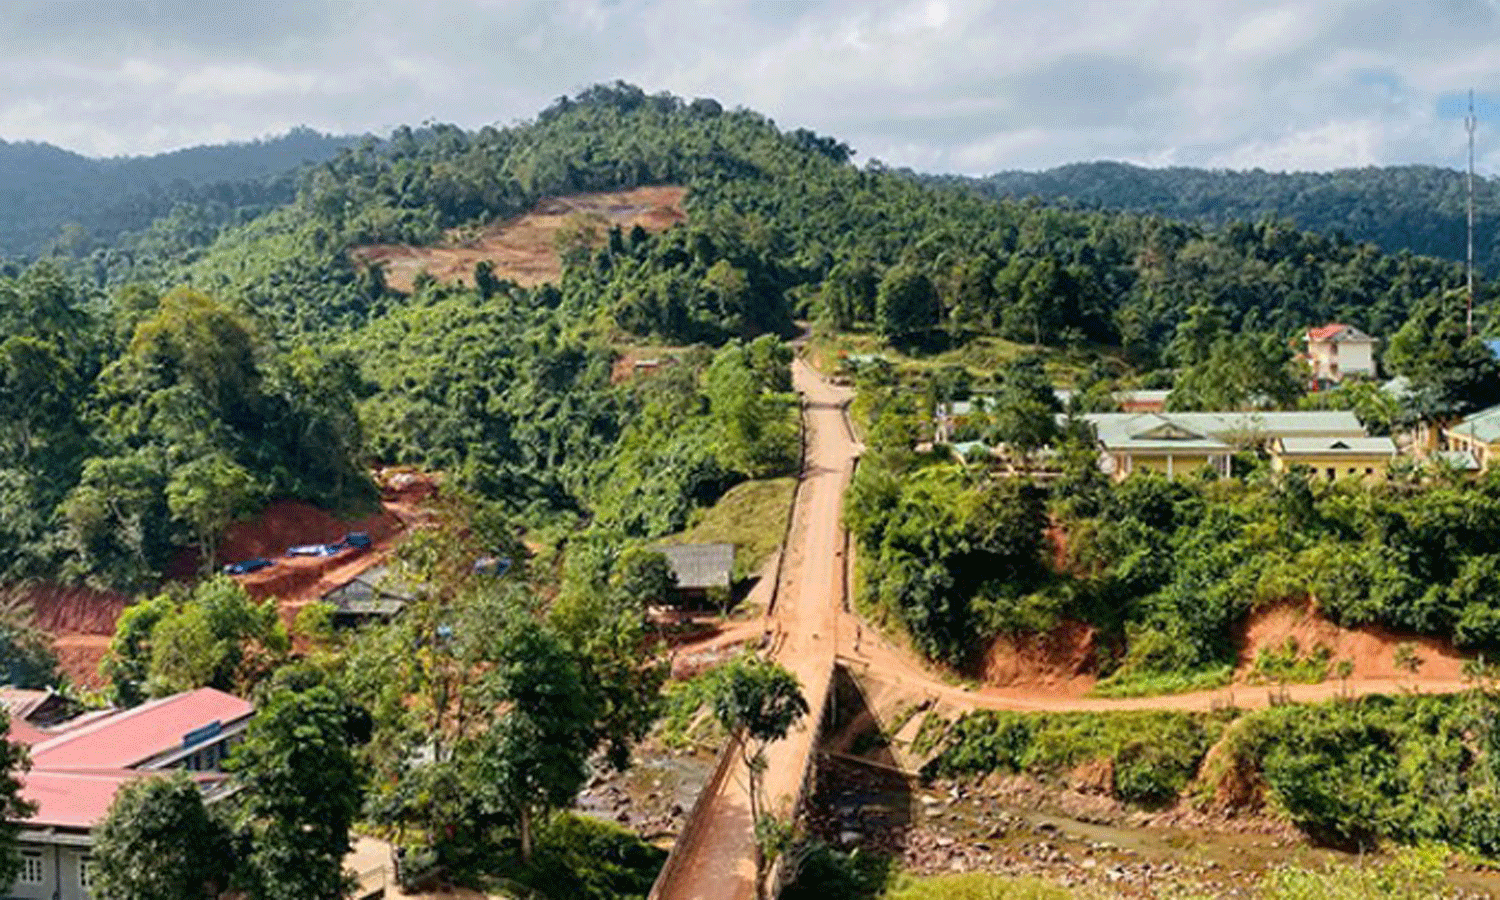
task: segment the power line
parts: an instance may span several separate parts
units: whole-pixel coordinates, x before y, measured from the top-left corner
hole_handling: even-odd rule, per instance
[[[1464,121],[1468,139],[1467,206],[1467,264],[1466,268],[1467,290],[1466,334],[1471,337],[1473,333],[1474,279],[1474,176],[1475,134],[1477,126],[1477,119],[1474,109],[1474,92],[1470,88],[1468,112]]]

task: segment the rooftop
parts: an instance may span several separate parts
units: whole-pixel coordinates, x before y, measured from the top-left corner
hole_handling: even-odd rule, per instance
[[[1500,441],[1500,406],[1494,406],[1468,415],[1452,426],[1449,430],[1488,444]]]
[[[1337,438],[1287,437],[1279,440],[1281,451],[1288,454],[1366,454],[1395,455],[1397,451],[1394,441],[1390,437]]]
[[[709,544],[690,544],[663,546],[658,549],[667,559],[675,574],[678,588],[697,590],[715,587],[730,587],[733,564],[734,545],[726,543]]]
[[[1331,323],[1326,325],[1309,329],[1307,333],[1307,340],[1311,342],[1344,341],[1373,342],[1373,338],[1353,327],[1342,323]]]
[[[1291,437],[1318,437],[1365,438],[1366,431],[1354,414],[1348,411],[1254,411],[1250,412],[1195,412],[1091,413],[1083,416],[1095,429],[1101,443],[1110,448],[1224,450],[1232,439],[1244,437],[1286,438]]]
[[[106,815],[119,788],[131,780],[163,774],[154,770],[104,770],[90,771],[32,771],[20,777],[23,796],[37,804],[37,811],[25,821],[28,827],[56,827],[74,829],[89,829]],[[191,775],[200,784],[222,782],[226,776],[210,773]]]
[[[31,745],[30,752],[35,771],[126,769],[142,764],[161,754],[190,744],[194,733],[208,727],[229,725],[251,717],[254,707],[250,702],[211,688],[203,688],[146,703],[62,732]]]

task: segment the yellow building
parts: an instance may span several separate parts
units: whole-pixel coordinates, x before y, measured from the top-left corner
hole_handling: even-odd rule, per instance
[[[1443,430],[1443,437],[1449,452],[1468,453],[1479,469],[1486,470],[1500,457],[1500,405],[1471,414]]]
[[[1311,438],[1301,437],[1283,437],[1273,441],[1270,450],[1273,471],[1284,472],[1298,466],[1306,466],[1316,477],[1332,481],[1346,477],[1383,477],[1399,451],[1390,437]]]
[[[1230,475],[1232,455],[1241,450],[1268,449],[1278,440],[1367,440],[1366,431],[1353,414],[1345,411],[1259,411],[1255,412],[1123,413],[1086,414],[1083,418],[1093,426],[1099,443],[1101,469],[1118,480],[1137,472],[1153,472],[1173,477],[1209,469],[1221,476]]]

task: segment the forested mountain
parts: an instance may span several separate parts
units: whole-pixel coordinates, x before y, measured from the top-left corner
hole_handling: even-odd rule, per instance
[[[303,172],[293,199],[226,231],[202,207],[184,206],[119,245],[0,278],[0,315],[10,339],[0,349],[0,392],[18,440],[0,444],[0,572],[19,575],[59,569],[113,583],[141,584],[159,570],[172,547],[198,540],[216,518],[276,495],[350,504],[369,489],[357,471],[369,459],[438,468],[532,523],[559,515],[651,538],[672,530],[738,479],[776,471],[787,460],[778,395],[788,389],[757,335],[791,333],[794,316],[874,332],[914,353],[990,335],[1062,349],[1110,348],[1142,373],[1168,365],[1234,373],[1283,361],[1299,328],[1337,318],[1389,339],[1388,367],[1430,386],[1449,408],[1475,402],[1500,381],[1493,359],[1462,332],[1461,266],[1266,223],[1210,228],[1145,215],[1046,207],[980,197],[967,187],[925,184],[875,165],[859,168],[839,141],[803,130],[784,131],[760,114],[614,84],[558,100],[531,122],[471,132],[441,124],[362,142]],[[379,269],[356,264],[350,249],[373,242],[431,242],[449,229],[496,222],[556,195],[650,185],[686,185],[688,223],[657,234],[598,229],[585,220],[563,241],[561,281],[521,289],[479,264],[471,288],[419,278],[411,296],[388,289]],[[608,366],[622,342],[722,346],[712,366],[702,350],[656,385],[613,384]],[[1488,323],[1493,286],[1482,282],[1477,320]]]
[[[1153,214],[1218,226],[1237,221],[1286,220],[1298,228],[1370,242],[1391,253],[1403,251],[1462,261],[1466,252],[1466,180],[1463,172],[1428,166],[1367,167],[1322,173],[1209,170],[1180,167],[1154,169],[1116,162],[1102,161],[1067,165],[1040,172],[1008,171],[977,179],[935,178],[942,182],[970,183],[984,195],[1003,198],[1033,198],[1091,209],[1111,209]],[[1491,276],[1500,274],[1500,179],[1476,177],[1476,265]]]
[[[295,180],[289,174],[304,164],[324,161],[359,138],[326,135],[301,127],[284,135],[251,142],[189,148],[151,156],[94,159],[42,143],[0,141],[0,256],[30,257],[54,250],[75,253],[114,243],[123,232],[140,230],[181,204],[212,212],[225,222],[283,204],[295,195]]]

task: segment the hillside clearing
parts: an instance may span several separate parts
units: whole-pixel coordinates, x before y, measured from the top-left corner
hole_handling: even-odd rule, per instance
[[[475,264],[488,260],[494,265],[495,277],[529,287],[556,280],[561,276],[561,261],[556,248],[557,233],[577,218],[596,223],[602,231],[616,225],[627,232],[638,224],[648,232],[659,232],[688,220],[683,204],[688,188],[679,186],[653,186],[621,191],[571,195],[543,200],[530,212],[516,218],[476,229],[451,229],[437,245],[378,244],[353,248],[349,253],[361,266],[384,265],[386,285],[400,292],[411,293],[416,276],[424,270],[441,282],[472,286]]]

